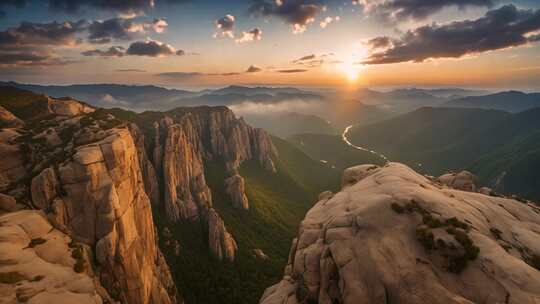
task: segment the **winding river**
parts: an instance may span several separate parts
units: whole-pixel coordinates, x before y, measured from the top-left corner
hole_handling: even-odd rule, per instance
[[[345,143],[355,149],[370,153],[378,156],[382,158],[385,162],[389,162],[389,160],[386,156],[381,153],[375,152],[377,151],[367,149],[363,147],[355,145],[347,138],[347,135],[349,131],[354,125],[348,125],[344,130],[342,134],[342,138]]]

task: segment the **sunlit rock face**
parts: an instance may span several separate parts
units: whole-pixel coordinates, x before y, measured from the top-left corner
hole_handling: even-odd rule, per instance
[[[125,303],[177,303],[176,290],[167,265],[157,245],[150,200],[146,192],[152,193],[151,185],[157,187],[150,163],[140,148],[144,143],[135,143],[131,133],[126,124],[107,114],[94,112],[93,108],[69,99],[49,99],[47,103],[50,114],[38,124],[27,125],[12,129],[2,129],[0,136],[0,149],[3,156],[0,165],[1,188],[0,213],[19,210],[25,207],[42,210],[42,219],[37,220],[33,217],[21,217],[21,226],[30,225],[35,221],[54,228],[58,235],[69,235],[82,253],[73,254],[77,261],[86,256],[86,262],[77,262],[75,273],[87,273],[91,283],[103,290],[99,296],[88,287],[82,288],[91,295],[79,298],[81,302],[105,300],[103,294],[110,296],[109,302],[118,301]],[[34,295],[28,294],[26,301],[32,302]],[[69,284],[59,279],[57,286]],[[73,281],[84,282],[74,275]],[[57,299],[48,295],[45,299]]]
[[[200,107],[177,110],[162,118],[154,123],[155,136],[153,150],[153,163],[163,183],[163,207],[169,219],[173,221],[185,220],[207,222],[209,229],[209,247],[212,253],[220,259],[234,260],[236,243],[226,228],[220,216],[212,207],[211,191],[206,182],[204,171],[206,162],[222,162],[231,177],[223,182],[232,202],[240,209],[249,209],[249,203],[245,194],[243,179],[237,172],[242,161],[255,160],[266,169],[272,172],[277,171],[273,161],[277,158],[277,152],[268,134],[260,129],[255,129],[235,117],[232,111],[224,107]]]
[[[364,165],[347,169],[344,174],[342,191],[333,195],[328,192],[321,194],[320,199],[302,221],[297,238],[293,241],[288,264],[282,281],[266,290],[260,302],[264,304],[301,303],[536,303],[540,295],[540,263],[540,209],[530,202],[486,195],[472,191],[463,191],[449,187],[435,179],[429,179],[398,163],[390,163],[383,167]]]

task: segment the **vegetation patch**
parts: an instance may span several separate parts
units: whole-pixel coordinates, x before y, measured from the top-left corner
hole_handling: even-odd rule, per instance
[[[467,267],[469,261],[475,260],[478,256],[480,250],[468,235],[470,229],[470,225],[454,217],[443,220],[435,217],[428,211],[422,208],[416,201],[412,200],[404,206],[392,202],[391,208],[398,214],[406,213],[419,213],[422,217],[422,224],[417,227],[416,232],[416,237],[424,249],[429,252],[437,250],[445,252],[442,255],[446,258],[448,263],[447,267],[448,271],[455,273],[459,273]],[[448,234],[453,236],[456,242],[460,244],[462,248],[462,252],[457,250],[453,243],[448,244],[443,239],[436,239],[432,230],[438,228],[443,228]],[[491,232],[498,231],[500,237],[501,232],[496,229]]]
[[[33,248],[39,245],[46,243],[47,240],[46,240],[42,238],[35,238],[31,240],[28,246],[29,248]]]
[[[82,246],[78,244],[74,244],[73,250],[71,254],[74,259],[75,259],[75,263],[73,267],[74,271],[78,273],[81,273],[85,271],[86,267],[84,256],[84,254]]]

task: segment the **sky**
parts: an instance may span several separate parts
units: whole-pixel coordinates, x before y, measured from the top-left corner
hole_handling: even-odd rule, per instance
[[[430,87],[454,86],[488,88],[540,89],[540,0],[526,0],[254,0],[0,0],[0,80],[45,84],[108,83],[149,84],[188,89],[222,86],[231,84],[346,88],[415,86]]]

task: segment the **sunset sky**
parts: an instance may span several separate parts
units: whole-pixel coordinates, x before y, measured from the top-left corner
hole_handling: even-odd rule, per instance
[[[540,88],[540,0],[449,0],[433,1],[411,0],[220,0],[125,0],[1,0],[0,7],[0,80],[47,84],[96,83],[154,84],[187,89],[239,84],[294,85],[300,86],[341,87],[446,86],[534,89]]]

